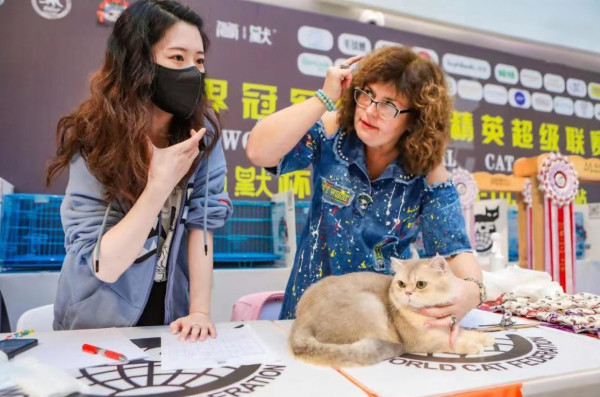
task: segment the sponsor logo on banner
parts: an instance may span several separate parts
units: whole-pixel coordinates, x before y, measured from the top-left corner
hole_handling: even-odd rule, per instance
[[[453,77],[449,76],[446,76],[446,81],[448,89],[448,94],[451,96],[455,96],[457,92],[457,85],[456,81]]]
[[[129,2],[124,0],[103,0],[100,4],[96,13],[99,23],[105,25],[110,25],[114,24],[123,11],[129,6]]]
[[[511,88],[508,93],[510,105],[514,107],[527,109],[531,107],[531,97],[529,92],[521,89]]]
[[[483,89],[482,84],[476,81],[462,79],[458,81],[457,91],[460,98],[468,100],[477,101],[481,100],[483,96]]]
[[[52,20],[64,18],[70,12],[72,5],[70,0],[31,0],[32,6],[37,13],[44,18]]]
[[[515,66],[511,65],[503,64],[497,64],[494,69],[494,74],[497,81],[504,83],[513,85],[517,83],[519,78],[518,75],[518,70]]]
[[[564,115],[569,116],[573,115],[574,111],[574,107],[573,100],[569,98],[560,96],[556,96],[554,99],[554,110],[556,114]]]
[[[299,43],[302,47],[315,50],[328,51],[332,49],[334,44],[334,40],[333,36],[331,32],[325,29],[308,26],[301,26],[298,31],[297,38]]]
[[[448,53],[443,56],[442,61],[443,67],[446,72],[459,75],[466,76],[478,79],[488,79],[491,75],[491,65],[485,60]]]
[[[507,89],[503,86],[498,85],[494,84],[485,84],[483,91],[483,96],[486,102],[493,104],[502,105],[506,105],[508,101],[508,93]]]
[[[384,40],[379,40],[375,43],[375,47],[373,48],[377,49],[382,47],[393,46],[403,47],[403,45],[397,42],[395,42]]]
[[[575,115],[581,118],[590,119],[594,117],[594,107],[591,102],[583,100],[576,100],[574,106]]]
[[[596,119],[600,120],[600,104],[596,104],[594,107],[594,114]]]
[[[346,33],[342,33],[338,38],[338,47],[341,52],[347,55],[363,55],[371,51],[371,42],[367,37],[363,36]]]
[[[553,100],[551,95],[537,92],[532,94],[532,108],[537,111],[544,112],[552,112],[553,108]]]
[[[324,55],[307,53],[301,53],[298,57],[297,64],[299,71],[303,74],[311,76],[321,77],[325,77],[328,68],[333,65],[332,60],[328,57]]]
[[[216,29],[216,38],[222,38],[232,40],[239,40],[239,25],[236,23],[225,21],[217,20]]]
[[[269,28],[258,25],[248,25],[248,42],[253,43],[264,45],[272,45],[271,36],[276,31]],[[243,32],[243,38],[246,39],[246,27],[244,27]]]
[[[520,72],[520,78],[521,84],[525,87],[529,88],[538,89],[542,87],[543,83],[542,74],[538,71],[530,69],[522,69]]]
[[[583,80],[571,78],[568,78],[566,84],[568,94],[573,96],[580,97],[585,97],[586,93],[586,84]]]
[[[592,82],[591,81],[588,85],[588,93],[589,97],[596,100],[600,100],[600,83]]]
[[[437,54],[434,50],[426,48],[420,47],[414,46],[416,47],[412,47],[412,51],[414,52],[421,57],[425,59],[429,59],[430,60],[436,64],[439,64],[439,58]]]
[[[565,89],[565,81],[563,77],[559,75],[548,73],[546,73],[543,78],[544,87],[547,91],[557,93],[563,93]]]

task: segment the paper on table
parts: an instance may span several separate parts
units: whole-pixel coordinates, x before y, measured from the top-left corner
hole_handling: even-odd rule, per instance
[[[146,353],[134,344],[117,329],[95,329],[91,330],[79,330],[66,338],[63,332],[71,331],[63,331],[51,333],[45,333],[38,338],[38,346],[20,354],[14,359],[29,357],[34,357],[45,363],[51,363],[55,366],[65,369],[75,369],[107,364],[120,364],[119,361],[102,356],[83,352],[82,345],[86,343],[99,347],[115,351],[125,355],[130,361],[136,359],[147,357]]]
[[[254,332],[248,324],[244,324],[242,327],[217,329],[217,338],[208,338],[202,342],[180,342],[177,336],[165,332],[161,334],[161,369],[166,370],[208,368],[232,365],[252,364],[278,361],[277,357]]]

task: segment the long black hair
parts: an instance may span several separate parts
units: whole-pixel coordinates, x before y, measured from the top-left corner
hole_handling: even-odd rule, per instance
[[[175,1],[165,0],[139,0],[126,9],[117,20],[109,38],[102,68],[94,76],[91,83],[91,97],[82,103],[76,111],[60,119],[57,129],[58,148],[56,157],[49,162],[46,178],[47,184],[68,165],[73,156],[78,152],[85,158],[89,169],[105,188],[107,199],[123,199],[131,204],[137,199],[145,187],[150,159],[150,153],[147,149],[147,135],[151,122],[150,110],[156,66],[152,48],[176,22],[182,21],[197,27],[203,41],[205,53],[209,46],[209,38],[203,29],[204,25],[202,18],[190,8]],[[207,138],[200,145],[202,156],[207,156],[214,147],[221,133],[216,113],[211,109],[205,91],[194,115],[189,119],[173,117],[169,133],[169,145],[188,139],[190,128],[200,129],[207,119],[214,128],[207,130]],[[198,158],[189,172],[193,172]]]

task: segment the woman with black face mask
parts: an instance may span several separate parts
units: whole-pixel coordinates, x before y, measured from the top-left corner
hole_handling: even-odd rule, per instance
[[[224,190],[226,167],[217,119],[207,100],[204,87],[205,55],[208,45],[202,19],[191,9],[174,1],[158,0],[141,0],[130,6],[119,18],[108,41],[104,63],[91,82],[91,96],[73,113],[61,119],[57,126],[58,149],[47,170],[48,185],[64,168],[69,168],[69,181],[61,210],[66,250],[55,305],[54,329],[71,329],[170,324],[173,333],[179,332],[182,340],[189,336],[191,341],[217,335],[210,317],[210,289],[212,281],[212,230],[223,225],[232,212],[231,202]]]

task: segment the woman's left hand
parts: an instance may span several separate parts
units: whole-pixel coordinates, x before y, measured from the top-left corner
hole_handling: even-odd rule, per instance
[[[169,324],[173,335],[180,331],[179,340],[184,341],[189,336],[190,341],[194,342],[199,338],[200,341],[204,341],[209,334],[212,338],[216,338],[216,331],[213,323],[211,320],[209,315],[201,312],[192,312],[187,316],[178,319]]]
[[[459,326],[460,321],[474,308],[478,306],[480,302],[480,296],[479,287],[475,283],[456,278],[458,292],[456,298],[447,305],[420,309],[419,313],[425,316],[435,318],[425,322],[423,326],[428,327],[450,328],[450,346],[452,347],[458,334]]]

